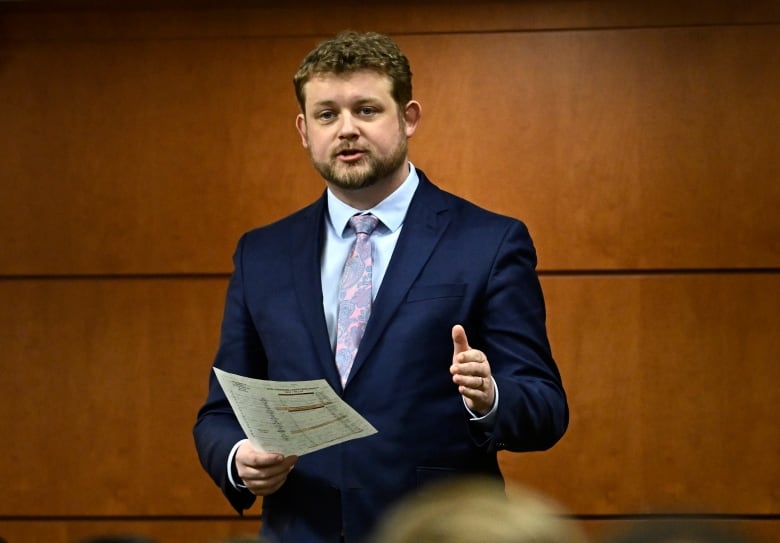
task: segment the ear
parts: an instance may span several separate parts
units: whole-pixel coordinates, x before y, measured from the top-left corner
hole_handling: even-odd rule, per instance
[[[405,132],[407,137],[411,137],[416,130],[418,124],[421,118],[421,106],[419,102],[412,100],[406,104],[404,110]]]
[[[301,139],[303,147],[308,149],[308,142],[305,117],[302,113],[299,113],[296,118],[296,127]]]

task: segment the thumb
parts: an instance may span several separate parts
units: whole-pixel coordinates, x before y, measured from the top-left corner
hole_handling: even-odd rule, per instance
[[[458,324],[453,326],[452,331],[452,336],[454,348],[453,356],[470,349],[467,338],[465,330],[462,325]]]

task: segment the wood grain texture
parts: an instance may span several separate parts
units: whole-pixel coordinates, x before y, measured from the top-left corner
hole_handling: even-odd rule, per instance
[[[451,65],[425,52],[434,46],[417,48],[406,42],[418,71],[418,96],[423,104],[430,104],[412,147],[412,158],[458,193],[489,207],[526,220],[536,240],[542,269],[648,269],[776,267],[780,261],[780,219],[775,210],[780,200],[780,139],[776,138],[780,117],[780,28],[709,28],[435,37],[441,56],[459,60]]]
[[[502,453],[502,465],[509,479],[542,488],[578,514],[622,514],[699,512],[776,515],[780,509],[780,417],[777,413],[780,397],[776,384],[780,376],[780,339],[775,332],[780,318],[780,278],[776,275],[689,275],[574,278],[546,278],[543,283],[549,307],[549,333],[568,393],[571,410],[571,426],[561,442],[547,452],[527,454]]]
[[[165,542],[215,543],[228,535],[255,532],[258,518],[239,520],[197,463],[191,432],[217,342],[230,255],[241,232],[279,218],[318,197],[324,185],[313,171],[292,125],[297,110],[290,81],[300,59],[317,41],[345,27],[393,33],[411,60],[424,119],[411,144],[412,160],[440,186],[527,222],[536,243],[547,301],[550,335],[571,401],[571,429],[557,447],[542,453],[500,455],[509,483],[530,484],[565,504],[595,537],[655,513],[695,512],[743,527],[761,543],[780,541],[780,422],[777,411],[780,238],[780,4],[769,0],[698,2],[692,0],[619,2],[610,0],[469,2],[464,0],[337,2],[345,17],[327,17],[335,6],[314,2],[135,0],[70,0],[55,7],[41,3],[0,3],[0,422],[0,536],[13,543],[68,543],[98,532],[147,534]]]
[[[223,519],[168,519],[104,520],[98,519],[90,520],[68,519],[43,521],[33,520],[25,521],[21,520],[9,521],[0,520],[0,536],[10,543],[78,543],[91,537],[117,535],[122,536],[132,535],[151,538],[157,543],[225,543],[230,538],[257,536],[260,523],[257,517],[253,518],[229,520]]]
[[[774,333],[778,319],[778,275],[687,275],[683,276],[545,278],[551,340],[569,395],[572,417],[570,430],[561,442],[546,453],[502,454],[501,462],[510,480],[539,487],[578,514],[631,514],[661,510],[692,510],[731,514],[778,514],[780,510],[780,474],[776,460],[780,451],[777,384],[780,341]],[[206,380],[215,350],[225,284],[223,280],[147,280],[0,281],[0,342],[4,352],[0,396],[7,447],[0,472],[6,491],[0,497],[0,510],[7,515],[41,515],[38,499],[41,481],[46,481],[48,515],[187,515],[231,514],[228,505],[198,466],[190,433],[196,412],[205,395]]]
[[[526,220],[536,240],[542,269],[570,270],[593,269],[771,268],[780,267],[780,138],[780,25],[596,30],[570,32],[408,35],[397,38],[411,59],[425,117],[411,144],[412,160],[442,186],[493,209]],[[240,232],[276,219],[314,200],[325,187],[310,165],[292,125],[296,110],[289,78],[312,41],[309,37],[81,41],[5,41],[0,79],[0,110],[7,128],[0,133],[3,197],[0,201],[0,274],[222,273],[230,270],[230,254]]]
[[[172,520],[151,518],[147,520],[56,520],[42,522],[38,520],[14,521],[0,520],[0,536],[13,543],[77,543],[82,538],[111,534],[124,535],[132,534],[154,538],[157,543],[222,543],[230,538],[256,535],[260,524],[256,518],[236,520],[208,519],[188,519]],[[712,525],[741,533],[751,538],[749,543],[775,543],[780,533],[780,521],[764,520],[712,520]],[[633,519],[613,520],[587,520],[573,519],[590,537],[592,541],[603,541],[634,526],[637,521]]]
[[[192,434],[197,409],[205,398],[211,360],[216,350],[226,281],[172,280],[91,280],[55,281],[0,282],[0,343],[3,353],[0,386],[0,410],[3,414],[3,459],[0,470],[4,490],[0,495],[0,511],[5,515],[230,515],[234,512],[198,465]],[[43,506],[39,494],[47,493]]]
[[[337,4],[324,4],[318,0],[291,0],[282,4],[269,0],[114,0],[108,4],[101,0],[64,0],[52,5],[41,2],[0,4],[0,12],[8,23],[2,30],[9,39],[67,40],[74,39],[106,40],[119,39],[285,36],[326,36],[347,28],[378,31],[391,34],[434,34],[450,32],[476,32],[539,31],[575,29],[752,24],[780,23],[780,6],[772,0],[716,0],[707,3],[706,10],[698,0],[571,0],[552,3],[545,0],[484,0],[477,5],[471,0],[376,0],[368,4],[359,0],[339,0]],[[334,9],[338,9],[338,17],[333,17]]]
[[[713,529],[748,538],[746,543],[775,543],[780,536],[780,520],[749,520],[743,519],[735,520],[711,518],[705,520],[693,518],[680,518],[679,522],[704,522],[710,525]],[[592,541],[607,543],[628,531],[634,531],[645,523],[652,523],[657,521],[666,522],[668,518],[635,518],[631,519],[599,520],[580,520],[579,523],[583,528]]]

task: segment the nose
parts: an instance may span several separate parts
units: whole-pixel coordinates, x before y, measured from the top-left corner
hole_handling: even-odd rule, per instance
[[[358,136],[358,129],[354,117],[349,113],[344,113],[341,117],[341,123],[339,127],[339,137],[343,139],[350,139],[354,138]]]

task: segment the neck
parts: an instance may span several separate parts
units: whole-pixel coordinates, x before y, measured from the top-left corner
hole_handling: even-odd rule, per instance
[[[389,176],[378,180],[369,186],[352,190],[341,188],[328,183],[329,188],[334,195],[340,200],[351,207],[363,211],[373,208],[389,196],[402,185],[409,174],[409,164],[407,159],[401,167]]]

